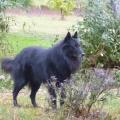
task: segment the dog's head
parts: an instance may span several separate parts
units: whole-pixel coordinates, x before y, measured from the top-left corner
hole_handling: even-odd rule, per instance
[[[68,32],[65,38],[64,37],[62,48],[66,56],[70,59],[74,61],[80,59],[84,56],[84,53],[81,47],[80,46],[80,41],[78,37],[78,33],[76,31],[72,37],[70,32]]]

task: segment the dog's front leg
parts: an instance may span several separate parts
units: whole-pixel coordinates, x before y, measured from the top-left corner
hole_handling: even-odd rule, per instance
[[[48,93],[49,92],[52,104],[52,108],[55,109],[57,108],[56,97],[57,97],[56,94],[54,87],[51,83],[51,81],[48,81],[47,85],[48,83],[47,87],[48,89]]]

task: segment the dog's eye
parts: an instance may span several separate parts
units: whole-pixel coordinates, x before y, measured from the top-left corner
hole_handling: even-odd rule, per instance
[[[75,44],[75,47],[80,47],[80,45],[79,44]]]

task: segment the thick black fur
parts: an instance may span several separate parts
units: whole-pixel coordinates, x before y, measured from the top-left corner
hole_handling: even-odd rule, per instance
[[[55,76],[57,79],[56,83],[63,83],[65,79],[69,78],[71,74],[75,72],[79,67],[83,53],[82,49],[80,47],[79,41],[77,35],[77,31],[72,37],[71,34],[68,32],[65,38],[57,44],[50,48],[33,47],[29,47],[22,50],[14,59],[4,58],[1,63],[2,69],[8,73],[10,73],[14,81],[13,98],[13,102],[14,106],[18,106],[17,101],[17,96],[19,92],[25,85],[29,84],[31,89],[31,93],[30,96],[32,104],[36,107],[37,105],[35,99],[36,94],[42,83],[47,83],[48,85],[48,90],[52,98],[52,102],[55,108],[56,106],[56,96],[54,88],[51,84],[51,76]],[[63,96],[64,98],[64,95],[61,94],[61,98]]]

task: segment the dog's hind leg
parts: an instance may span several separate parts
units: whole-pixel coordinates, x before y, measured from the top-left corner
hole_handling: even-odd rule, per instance
[[[17,96],[19,92],[26,84],[26,83],[24,79],[20,79],[20,78],[16,80],[15,80],[14,84],[13,95],[13,102],[14,106],[19,106],[17,102]]]
[[[31,92],[30,96],[32,105],[35,107],[37,107],[36,100],[35,101],[36,94],[38,90],[39,89],[41,84],[33,84],[31,87]]]
[[[61,83],[61,87],[60,100],[60,105],[62,106],[64,103],[64,99],[66,98],[66,94],[65,89],[63,83]]]

